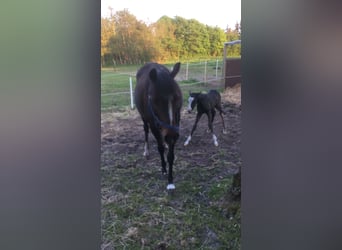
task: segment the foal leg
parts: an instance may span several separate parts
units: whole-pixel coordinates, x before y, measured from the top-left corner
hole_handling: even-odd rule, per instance
[[[143,156],[147,157],[149,154],[149,150],[148,137],[149,129],[148,124],[147,122],[143,120],[144,126],[145,139],[144,150]]]
[[[216,112],[215,109],[212,109],[211,112],[211,123],[213,123]],[[207,133],[208,133],[212,132],[210,131],[210,127],[208,125]],[[209,120],[209,117],[208,118]]]
[[[191,139],[192,135],[195,130],[197,126],[197,124],[201,117],[203,113],[199,113],[198,111],[196,118],[196,119],[191,132],[184,144],[184,146],[187,146],[189,143]]]
[[[218,143],[216,135],[214,134],[212,122],[213,122],[213,119],[212,112],[208,112],[208,125],[209,129],[212,134],[213,141],[215,146],[218,146]]]
[[[220,116],[222,121],[223,127],[222,133],[224,134],[228,134],[227,133],[225,125],[224,120],[222,113],[223,112],[220,112]]]
[[[226,128],[225,125],[224,119],[222,114],[226,114],[225,113],[222,109],[221,104],[218,104],[216,107],[216,108],[219,112],[223,126],[223,130],[222,132],[223,134],[227,134]]]

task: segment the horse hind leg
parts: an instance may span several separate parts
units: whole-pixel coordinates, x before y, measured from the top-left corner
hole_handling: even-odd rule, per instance
[[[212,109],[211,112],[211,122],[213,125],[214,118],[216,113],[215,109]],[[208,133],[212,132],[209,127],[208,125],[208,128],[206,132]],[[208,118],[209,120],[209,115]]]
[[[221,122],[222,120],[223,128],[222,133],[225,134],[227,134],[227,130],[226,129],[224,119],[222,114],[220,111]]]
[[[145,136],[144,151],[143,156],[148,157],[149,155],[149,147],[148,138],[149,128],[147,122],[143,121],[144,123],[144,130]]]
[[[214,134],[213,127],[213,119],[212,114],[214,113],[208,113],[208,125],[209,129],[212,134],[212,138],[215,146],[218,146],[218,143],[216,135]]]
[[[219,112],[221,119],[223,127],[222,133],[224,134],[228,134],[227,133],[224,120],[223,115],[224,113],[225,115],[225,113],[222,108],[221,104],[218,104],[216,107],[216,108]]]

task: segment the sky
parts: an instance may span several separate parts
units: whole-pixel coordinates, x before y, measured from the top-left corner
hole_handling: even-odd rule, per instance
[[[202,23],[213,27],[217,26],[224,29],[228,26],[234,28],[236,22],[241,22],[241,0],[228,0],[224,1],[220,0],[198,1],[182,0],[173,0],[167,1],[159,0],[101,0],[101,17],[108,17],[110,14],[109,6],[113,8],[113,13],[126,9],[138,19],[148,24],[156,22],[161,17],[165,15],[173,18],[177,15],[186,19],[195,19]]]

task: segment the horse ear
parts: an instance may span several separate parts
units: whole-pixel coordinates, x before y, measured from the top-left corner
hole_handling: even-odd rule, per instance
[[[175,64],[171,73],[170,74],[173,79],[175,76],[176,76],[180,69],[180,62],[179,62]]]
[[[155,82],[157,78],[157,74],[156,69],[153,68],[150,72],[149,75],[151,80]]]

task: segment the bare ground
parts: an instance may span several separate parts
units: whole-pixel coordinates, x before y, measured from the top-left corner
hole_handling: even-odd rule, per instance
[[[167,180],[161,177],[160,159],[153,136],[150,132],[150,156],[148,160],[143,157],[144,136],[142,122],[136,110],[129,110],[118,113],[102,113],[101,130],[102,216],[102,249],[224,249],[240,249],[240,216],[235,218],[229,211],[228,191],[231,186],[231,178],[241,165],[241,94],[240,84],[222,93],[222,98],[227,134],[222,133],[222,124],[217,113],[213,125],[219,144],[218,148],[214,146],[211,135],[207,133],[207,116],[202,117],[189,145],[185,147],[183,145],[192,128],[195,118],[195,113],[188,114],[185,110],[186,103],[183,107],[180,130],[180,137],[175,149],[176,159],[174,169],[174,182],[176,186],[175,192],[170,196],[166,191]]]

